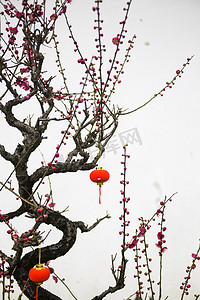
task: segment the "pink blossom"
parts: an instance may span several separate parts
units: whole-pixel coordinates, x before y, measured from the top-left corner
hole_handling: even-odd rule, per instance
[[[157,236],[159,240],[162,240],[164,237],[164,235],[160,232],[158,232]]]
[[[138,237],[144,236],[146,232],[146,229],[142,227],[139,227],[140,233],[139,232]]]
[[[5,221],[8,217],[8,215],[4,214],[0,214],[0,219],[1,221]]]
[[[192,257],[195,258],[196,258],[196,254],[192,253]]]
[[[10,27],[9,29],[12,34],[17,34],[18,32],[18,31],[17,27]]]
[[[127,243],[127,246],[132,249],[133,248],[136,246],[139,240],[135,238],[131,243]]]
[[[24,17],[24,14],[21,12],[15,11],[15,16],[18,18]]]
[[[112,43],[115,45],[119,45],[120,41],[121,40],[117,37],[115,37],[112,39]]]
[[[51,20],[56,20],[57,19],[57,15],[56,14],[52,14],[50,17]]]
[[[194,269],[196,268],[196,265],[194,263],[191,268]]]
[[[157,215],[158,215],[163,212],[159,209],[157,211]]]

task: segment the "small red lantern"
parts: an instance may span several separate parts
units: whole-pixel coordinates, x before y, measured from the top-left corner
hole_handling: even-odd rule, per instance
[[[110,175],[108,171],[105,170],[101,167],[97,167],[95,171],[94,169],[90,174],[90,177],[91,181],[96,182],[99,187],[99,204],[101,204],[101,187],[105,181],[106,182],[109,179]]]
[[[36,300],[38,300],[38,289],[40,285],[50,277],[50,271],[48,267],[46,267],[39,263],[29,271],[29,276],[30,280],[34,282],[38,285],[36,291]]]

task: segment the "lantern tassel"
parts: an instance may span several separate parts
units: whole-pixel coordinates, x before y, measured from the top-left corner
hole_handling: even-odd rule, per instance
[[[36,291],[36,300],[38,300],[38,292],[39,286],[37,286]]]
[[[101,204],[101,185],[99,185],[99,204]]]

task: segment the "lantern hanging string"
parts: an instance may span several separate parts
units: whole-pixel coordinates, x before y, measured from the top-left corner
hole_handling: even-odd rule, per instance
[[[101,183],[99,186],[99,204],[101,204]]]
[[[38,252],[39,260],[39,266],[41,263],[41,248],[40,243],[41,245],[41,241],[39,241],[39,249],[38,250],[39,254]]]

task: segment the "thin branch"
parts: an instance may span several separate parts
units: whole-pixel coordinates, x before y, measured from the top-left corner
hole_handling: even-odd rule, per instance
[[[84,222],[80,221],[75,222],[75,223],[78,229],[79,228],[83,234],[83,232],[88,232],[95,228],[100,222],[107,218],[108,219],[112,217],[108,214],[106,215],[105,216],[101,218],[96,220],[96,222],[95,222],[90,226],[88,228],[88,225],[85,225]]]
[[[69,292],[75,300],[78,300],[72,292],[71,290],[64,281],[65,280],[63,280],[54,272],[53,274],[55,275],[57,279],[59,279],[62,283],[68,290]]]
[[[0,184],[12,193],[17,197],[19,198],[24,202],[32,206],[34,206],[36,205],[27,200],[22,197],[18,194],[12,189],[6,186],[4,183],[0,182]]]
[[[186,65],[188,65],[190,61],[194,56],[194,55],[189,58],[188,58],[186,63],[185,63],[181,69],[182,70],[177,70],[177,73],[170,82],[167,82],[165,86],[157,93],[146,102],[142,105],[138,107],[137,108],[127,112],[122,112],[121,115],[127,115],[132,113],[142,108],[148,104],[159,95],[163,96],[163,94],[162,94],[165,90],[167,88],[172,87],[170,86],[174,85],[174,81],[179,77],[181,77],[181,75],[179,74],[183,73],[184,68],[185,70]]]

